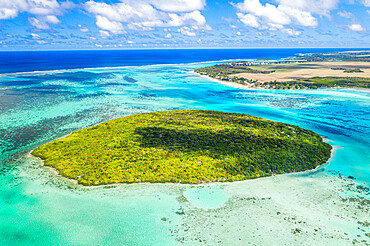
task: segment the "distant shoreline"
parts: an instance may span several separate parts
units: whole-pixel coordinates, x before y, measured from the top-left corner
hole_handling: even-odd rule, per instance
[[[257,90],[261,89],[266,90],[275,90],[272,88],[268,88],[261,86],[254,87],[237,83],[235,82],[228,82],[213,78],[206,75],[204,75],[198,74],[194,72],[196,74],[208,80],[227,86],[240,89],[253,89]],[[366,92],[370,92],[370,88],[354,87],[341,87],[337,86],[339,87],[326,87],[316,88],[314,89],[310,88],[292,89],[295,90],[315,90],[336,89],[357,90],[362,90]],[[277,89],[280,90],[293,90],[291,89]]]
[[[343,61],[323,62],[306,62],[302,61],[296,62],[269,62],[260,64],[251,62],[244,61],[242,62],[231,62],[195,69],[194,72],[203,77],[226,84],[232,83],[241,85],[239,88],[281,89],[289,89],[293,90],[298,89],[340,88],[353,88],[370,89],[370,63],[365,61],[355,61],[347,62]],[[234,84],[231,87],[236,87]]]

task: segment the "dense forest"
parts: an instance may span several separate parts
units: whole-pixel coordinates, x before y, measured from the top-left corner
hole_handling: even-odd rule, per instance
[[[311,131],[292,125],[272,121],[243,114],[198,110],[177,110],[133,115],[109,121],[102,124],[77,131],[66,137],[43,145],[35,149],[31,154],[44,160],[44,165],[53,167],[59,171],[60,175],[77,180],[80,185],[96,185],[116,183],[161,182],[191,183],[232,181],[250,179],[277,174],[301,171],[312,169],[325,162],[330,158],[331,146],[323,141],[319,135]]]

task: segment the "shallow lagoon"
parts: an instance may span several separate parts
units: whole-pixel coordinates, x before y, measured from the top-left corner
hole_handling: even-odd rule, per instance
[[[358,223],[369,221],[369,202],[370,161],[370,92],[366,90],[310,90],[288,91],[238,89],[220,84],[194,74],[192,70],[205,64],[189,64],[130,67],[110,69],[72,70],[56,73],[20,74],[0,77],[0,152],[1,156],[0,183],[0,245],[72,245],[120,244],[127,245],[172,245],[177,244],[264,245],[273,243],[288,245],[347,245],[359,241],[358,245],[366,245],[370,240],[365,234],[370,232],[370,228]],[[130,114],[171,109],[208,109],[244,113],[297,125],[315,131],[329,140],[337,149],[329,165],[312,172],[285,175],[242,182],[197,186],[173,184],[154,184],[124,185],[86,188],[76,187],[67,181],[56,177],[46,169],[40,168],[37,160],[27,157],[27,153],[36,146],[67,134],[71,131]],[[356,180],[348,179],[352,175]]]

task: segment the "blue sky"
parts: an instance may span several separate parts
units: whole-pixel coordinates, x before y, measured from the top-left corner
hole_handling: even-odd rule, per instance
[[[370,48],[370,0],[234,0],[230,1],[222,0],[217,1],[203,0],[99,0],[0,0],[0,50],[78,49],[113,49],[136,48],[201,48],[234,47],[344,47]]]

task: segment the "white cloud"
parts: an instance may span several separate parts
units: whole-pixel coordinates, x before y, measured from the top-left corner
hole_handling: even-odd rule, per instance
[[[123,30],[124,26],[129,29],[138,30],[152,30],[156,27],[169,27],[192,26],[205,26],[203,30],[207,30],[206,20],[199,10],[203,8],[205,4],[204,0],[141,0],[137,1],[123,0],[119,3],[113,4],[109,4],[102,2],[96,2],[92,0],[85,3],[85,8],[88,12],[96,15],[98,28],[111,31],[113,33],[117,33],[117,30]]]
[[[60,22],[60,20],[54,15],[48,15],[44,17],[43,16],[44,21],[48,23],[57,24],[61,23]]]
[[[81,32],[87,32],[90,30],[88,28],[84,27],[83,26],[79,24],[78,27]]]
[[[233,22],[235,20],[233,18],[221,17],[222,20],[229,22]],[[233,3],[230,4],[235,5]]]
[[[370,7],[370,0],[363,0],[363,3],[365,7]]]
[[[19,13],[24,12],[38,16],[45,16],[49,15],[53,16],[58,15],[62,15],[64,10],[72,8],[76,6],[74,3],[67,1],[59,3],[55,0],[0,0],[0,19],[8,19],[15,18]]]
[[[167,12],[186,12],[203,9],[205,5],[205,0],[153,0],[152,3],[156,8]]]
[[[311,13],[316,13],[327,14],[329,10],[336,7],[338,0],[294,0],[296,1],[288,0],[274,0],[279,4],[275,5],[269,3],[263,4],[258,0],[245,0],[237,4],[232,4],[238,9],[237,15],[240,21],[247,26],[249,26],[263,30],[264,29],[275,30],[279,30],[290,35],[298,35],[302,32],[296,31],[292,28],[286,26],[292,26],[297,25],[307,27],[316,27],[318,23],[317,19]]]
[[[313,17],[311,13],[290,7],[286,6],[280,6],[278,8],[282,11],[284,12],[288,15],[300,25],[305,26],[309,26],[313,27],[318,25],[318,23],[315,17]]]
[[[236,32],[236,35],[240,36],[242,34],[240,32]]]
[[[193,25],[205,25],[206,23],[206,21],[203,15],[197,10],[192,12],[181,15],[176,15],[178,14],[173,13],[168,14],[171,19],[167,22],[166,26],[174,26]]]
[[[49,29],[50,27],[48,24],[48,23],[53,24],[59,24],[60,22],[60,21],[56,16],[52,15],[48,15],[46,16],[42,16],[38,18],[36,18],[32,17],[28,18],[29,23],[33,26],[39,29]]]
[[[201,31],[207,31],[214,30],[207,24],[203,25],[193,25],[190,27],[194,30]]]
[[[279,9],[275,6],[268,3],[267,2],[265,6],[260,3],[259,0],[245,0],[245,1],[237,4],[236,6],[238,10],[245,13],[249,13],[255,16],[257,16],[265,20],[265,21],[277,24],[289,24],[291,21],[288,15]]]
[[[336,8],[339,1],[340,0],[293,0],[295,1],[289,0],[276,0],[279,4],[279,6],[285,6],[290,7],[301,10],[311,12],[309,13],[314,13],[324,15],[328,15],[330,11],[331,10]]]
[[[288,34],[289,35],[293,36],[297,36],[301,34],[301,33],[302,32],[298,31],[288,28],[285,28],[281,29],[281,31]]]
[[[110,36],[110,33],[108,31],[100,30],[99,30],[100,36],[104,38],[106,38]]]
[[[55,0],[28,0],[28,8],[27,12],[28,12],[35,15],[46,15],[59,14],[61,10],[60,11],[60,6],[58,2]]]
[[[165,37],[165,38],[169,38],[169,39],[173,37],[172,34],[168,33]]]
[[[259,22],[257,17],[251,14],[247,14],[237,13],[237,15],[242,23],[243,23],[248,26],[254,27],[256,28],[260,26]]]
[[[74,3],[67,1],[59,3],[55,0],[0,0],[0,19],[9,19],[17,17],[19,13],[25,12],[36,16],[34,17],[29,17],[28,20],[31,25],[39,29],[49,29],[50,27],[47,23],[54,24],[59,24],[60,22],[56,15],[62,15],[65,10],[72,8],[76,6]]]
[[[96,47],[100,48],[104,47],[103,46],[99,44],[95,44]]]
[[[18,13],[17,9],[7,8],[0,8],[0,19],[8,19],[15,18],[18,14]]]
[[[349,29],[353,31],[356,31],[361,32],[366,30],[359,24],[351,24],[353,25],[349,25]]]
[[[78,7],[78,5],[68,0],[67,0],[63,2],[60,2],[60,7],[61,5],[62,10],[66,10],[71,9]]]
[[[51,27],[48,24],[33,17],[29,17],[31,18],[28,18],[29,23],[33,26],[39,29],[48,29]]]
[[[301,34],[301,32],[293,29],[291,28],[287,28],[283,26],[285,25],[269,23],[267,29],[271,31],[275,31],[280,30],[282,32],[287,34],[291,36],[297,36]]]
[[[195,32],[191,31],[193,30],[188,27],[182,27],[178,29],[178,32],[187,36],[196,36]]]
[[[114,34],[120,34],[124,33],[124,29],[123,25],[119,22],[114,21],[110,21],[108,18],[98,15],[96,17],[96,25],[100,28],[104,30],[107,30]]]
[[[342,10],[344,11],[338,11],[338,15],[344,18],[352,18],[353,16],[353,14],[349,12]]]
[[[28,5],[26,1],[27,0],[16,0],[12,1],[8,0],[0,0],[0,19],[7,19],[16,18],[14,17],[18,16],[18,12],[23,12],[27,10],[28,9]]]
[[[284,28],[284,26],[280,24],[268,23],[268,27],[263,27],[264,29],[268,29],[272,31],[280,30]]]
[[[31,35],[33,39],[40,39],[41,37],[37,34],[32,33],[29,35]]]

